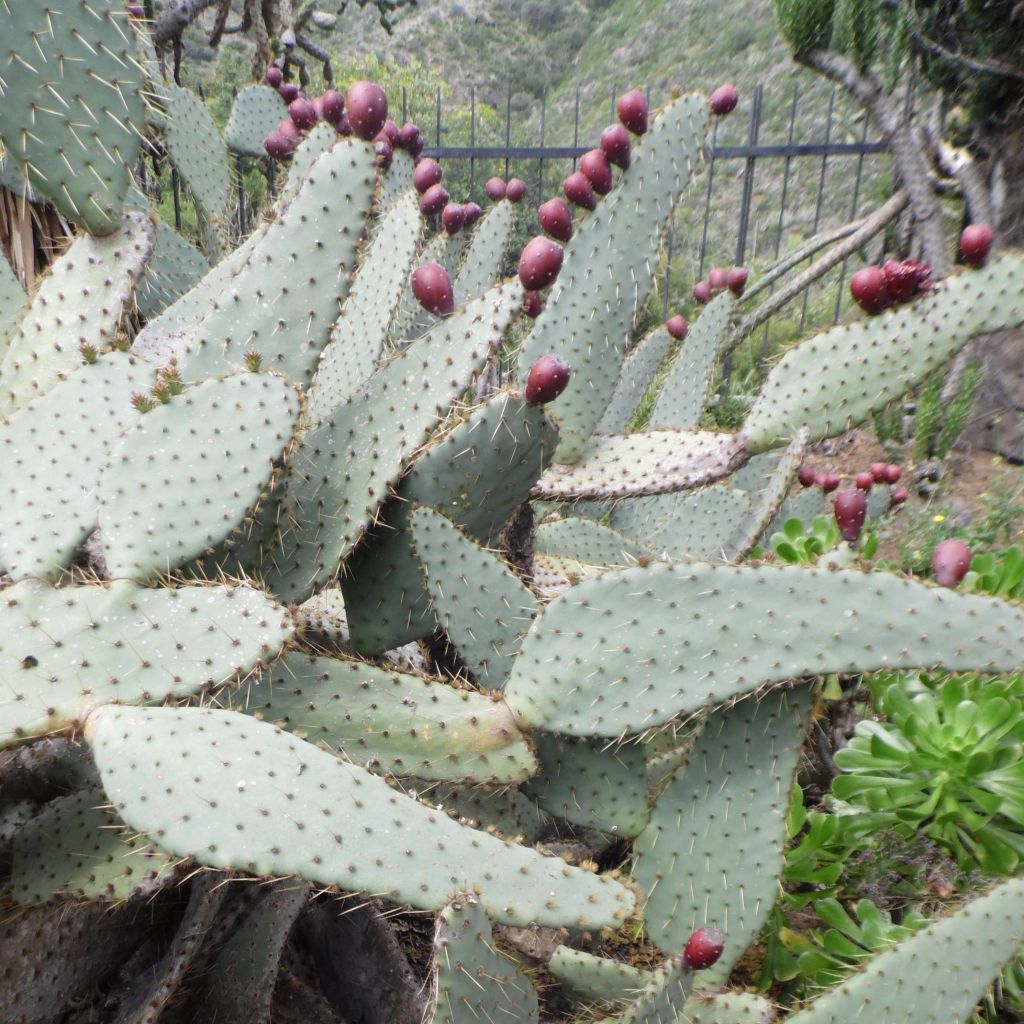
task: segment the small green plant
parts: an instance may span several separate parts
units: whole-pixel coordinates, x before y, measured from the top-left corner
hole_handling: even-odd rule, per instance
[[[770,543],[778,558],[790,564],[815,564],[824,554],[837,548],[841,542],[840,530],[834,518],[827,516],[817,516],[812,521],[809,529],[797,518],[788,519],[783,526],[783,530],[772,535]],[[863,531],[856,547],[861,557],[869,560],[877,549],[878,539],[871,531]]]
[[[1000,554],[989,552],[976,555],[972,558],[971,568],[963,583],[964,589],[1000,596],[1015,600],[1024,600],[1024,555],[1018,547],[1010,547]]]

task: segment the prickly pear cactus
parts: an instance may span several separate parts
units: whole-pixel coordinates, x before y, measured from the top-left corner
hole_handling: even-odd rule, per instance
[[[139,89],[147,26],[101,0],[51,7],[31,0],[8,15],[18,58],[4,67],[0,135],[15,164],[83,230],[31,298],[3,276],[0,457],[6,488],[0,527],[0,892],[30,910],[1,963],[40,991],[13,1003],[18,1024],[59,1017],[49,983],[67,977],[75,1000],[125,952],[112,944],[91,974],[82,967],[84,928],[54,929],[70,899],[144,906],[169,923],[140,956],[121,1009],[202,999],[222,1014],[270,1014],[272,987],[302,959],[343,1019],[357,1019],[306,892],[323,901],[342,891],[435,917],[428,985],[420,987],[386,923],[353,949],[363,992],[403,990],[429,1021],[537,1020],[553,997],[535,984],[531,961],[548,962],[563,1004],[633,1022],[764,1019],[765,1002],[727,989],[729,970],[755,939],[777,893],[789,791],[821,675],[887,666],[1011,671],[1024,664],[1024,614],[1018,605],[871,572],[737,563],[781,508],[806,440],[836,432],[911,385],[975,334],[1020,322],[1023,258],[1010,252],[888,316],[829,332],[798,346],[774,368],[739,434],[697,431],[716,357],[736,304],[729,295],[709,304],[676,354],[649,430],[623,434],[670,344],[657,329],[625,356],[665,222],[702,160],[708,101],[684,95],[660,111],[606,200],[578,224],[537,322],[522,321],[530,265],[519,280],[498,278],[517,208],[503,199],[467,235],[438,235],[420,214],[405,153],[382,172],[375,144],[319,124],[293,159],[288,185],[257,231],[210,270],[127,191],[141,134],[159,132],[211,224],[231,213],[225,149],[249,155],[283,106],[268,85],[240,93],[225,138],[199,153],[197,99],[166,82],[147,126]],[[1019,883],[1008,883],[887,953],[848,986],[799,1011],[794,1022],[853,1020],[861,998],[883,1019],[944,1023],[970,1006],[1020,940]],[[663,967],[645,972],[586,949],[604,929],[636,931],[640,921]],[[699,975],[688,958],[690,931],[707,925],[725,933],[719,965]],[[449,278],[455,309],[448,315],[422,296],[412,271],[435,261]],[[956,969],[936,999],[901,984],[949,949]],[[270,895],[224,895],[221,880],[276,879]],[[561,359],[570,365],[557,388],[543,373]],[[89,763],[88,772],[63,770],[64,755]],[[173,891],[192,878],[188,908]]]

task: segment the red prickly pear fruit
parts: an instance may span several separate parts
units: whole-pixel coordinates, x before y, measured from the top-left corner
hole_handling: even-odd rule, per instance
[[[437,315],[446,315],[454,312],[454,293],[449,273],[439,264],[433,261],[418,268],[412,274],[411,283],[414,296],[424,309]]]
[[[744,267],[732,267],[728,273],[727,278],[727,286],[730,291],[738,297],[742,296],[746,286],[749,276],[749,270]]]
[[[143,7],[139,5],[129,5],[127,8],[128,15],[136,20],[145,18],[145,11]]]
[[[507,188],[506,183],[499,176],[495,176],[487,180],[484,187],[487,195],[491,200],[497,202],[506,197]]]
[[[387,137],[383,133],[379,133],[374,142],[374,148],[377,155],[377,160],[378,164],[382,169],[386,170],[390,167],[393,156],[393,147]]]
[[[615,124],[608,127],[600,134],[600,146],[609,162],[624,170],[628,168],[630,161],[630,150],[631,146],[629,133],[623,124]]]
[[[683,965],[690,970],[702,970],[712,966],[718,961],[724,949],[724,938],[717,929],[710,927],[703,927],[698,929],[691,935],[684,948],[683,955]]]
[[[308,130],[316,125],[318,117],[314,104],[308,99],[304,97],[299,97],[289,104],[288,111],[292,120],[299,129]]]
[[[878,483],[885,483],[885,473],[887,464],[879,462],[871,464],[869,468],[874,481]]]
[[[272,88],[277,89],[280,87],[283,81],[283,73],[279,67],[272,65],[267,68],[265,75],[265,83]]]
[[[863,268],[852,275],[850,282],[851,295],[861,308],[871,315],[879,314],[890,304],[891,298],[886,287],[884,274],[881,268],[873,266]]]
[[[694,285],[692,294],[695,300],[700,303],[704,304],[711,300],[711,288],[707,281],[699,281]]]
[[[895,506],[903,504],[908,499],[908,490],[904,487],[893,488],[890,494],[890,505]]]
[[[823,473],[816,476],[816,482],[826,494],[831,492],[837,489],[839,485],[839,478],[833,474],[829,473]]]
[[[569,363],[557,356],[549,354],[538,358],[531,367],[527,377],[524,395],[525,401],[530,405],[541,405],[551,402],[563,392],[569,380],[570,374]]]
[[[805,463],[799,467],[797,474],[797,478],[799,482],[803,487],[807,488],[815,485],[817,478],[816,472],[811,464]]]
[[[986,261],[990,252],[994,237],[993,229],[986,223],[972,224],[965,228],[961,235],[960,242],[960,251],[966,263],[976,267],[982,266]]]
[[[882,268],[886,291],[894,303],[905,303],[920,292],[929,288],[931,284],[929,265],[910,260],[899,261],[887,260]]]
[[[388,105],[385,92],[379,85],[366,81],[356,81],[348,90],[346,101],[348,116],[353,132],[359,137],[365,140],[372,140],[383,127],[388,115]]]
[[[526,292],[524,297],[523,310],[526,315],[532,318],[538,317],[542,310],[542,303],[540,293],[534,290]]]
[[[441,212],[450,201],[450,195],[441,185],[436,184],[425,190],[420,199],[420,210],[425,215],[433,215]]]
[[[465,211],[463,205],[450,203],[444,207],[442,214],[442,224],[444,229],[449,235],[453,235],[459,231],[464,225],[465,221]]]
[[[395,122],[391,119],[386,119],[380,131],[388,140],[393,149],[398,148],[400,130]]]
[[[409,155],[415,160],[418,160],[422,153],[425,146],[425,143],[422,135],[418,135],[413,141],[408,148]]]
[[[945,587],[955,587],[963,580],[970,566],[971,558],[971,553],[966,544],[959,540],[951,539],[940,542],[934,549],[932,557],[932,565],[934,577],[939,584]]]
[[[323,120],[337,127],[344,115],[344,97],[337,91],[333,89],[327,89],[320,97],[320,107]]]
[[[351,136],[353,132],[348,116],[348,114],[343,112],[341,116],[334,126],[339,134],[345,137]]]
[[[463,206],[464,216],[464,227],[468,229],[473,226],[483,213],[482,209],[476,202],[469,202]]]
[[[855,480],[855,485],[857,489],[866,492],[871,490],[875,481],[873,474],[870,472],[861,472],[856,475]]]
[[[672,338],[682,341],[687,336],[688,330],[688,323],[683,316],[677,314],[668,319],[665,325],[668,332]]]
[[[836,493],[834,508],[835,517],[843,539],[852,542],[857,540],[860,535],[865,519],[867,506],[867,496],[863,490],[843,490]]]
[[[637,88],[626,93],[618,99],[616,108],[620,121],[632,133],[639,136],[645,134],[648,128],[648,104],[645,94]]]
[[[739,95],[735,86],[731,83],[727,83],[715,90],[709,99],[710,108],[713,114],[720,116],[730,113],[738,104]]]
[[[591,183],[587,177],[580,171],[575,171],[563,180],[563,192],[569,201],[587,210],[593,210],[596,206],[596,201]]]
[[[898,465],[892,464],[886,464],[883,480],[890,485],[896,484],[899,480],[901,476],[901,469]]]
[[[571,239],[573,232],[572,214],[568,205],[561,197],[554,197],[541,205],[538,209],[538,225],[546,232],[560,241],[567,242]]]
[[[291,155],[295,150],[298,139],[287,136],[278,129],[274,129],[264,140],[264,147],[269,156],[274,159],[283,159]]]
[[[728,274],[723,268],[717,267],[713,267],[709,273],[707,280],[712,294],[718,294],[726,289],[728,282]]]
[[[288,82],[282,82],[278,89],[279,93],[286,104],[289,104],[301,96],[301,91],[298,85]]]
[[[518,271],[521,282],[526,290],[535,290],[544,288],[555,280],[562,266],[563,252],[561,246],[542,236],[536,236],[526,244],[522,251],[519,263]]]
[[[397,147],[409,151],[420,135],[420,131],[417,124],[411,122],[405,122],[399,130]]]
[[[613,180],[611,166],[606,155],[602,149],[593,149],[584,154],[580,161],[579,170],[589,181],[595,193],[602,196],[611,191]]]
[[[423,195],[429,188],[440,183],[443,176],[443,171],[439,163],[433,159],[428,157],[420,160],[415,165],[412,176],[412,182],[417,191]]]
[[[526,193],[526,183],[521,179],[513,177],[508,182],[506,186],[506,198],[513,203],[519,203],[524,197]]]

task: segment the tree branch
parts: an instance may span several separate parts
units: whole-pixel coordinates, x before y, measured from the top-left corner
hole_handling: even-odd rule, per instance
[[[153,31],[153,41],[158,47],[179,38],[186,28],[205,10],[219,0],[168,0],[155,19]]]

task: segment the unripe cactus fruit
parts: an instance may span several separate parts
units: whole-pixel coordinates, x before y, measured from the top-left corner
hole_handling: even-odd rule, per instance
[[[422,307],[433,314],[446,315],[454,312],[454,294],[451,279],[446,269],[437,262],[425,264],[414,271],[411,280],[413,294]]]
[[[964,259],[969,265],[977,267],[981,266],[985,263],[990,252],[994,236],[993,230],[989,224],[985,223],[972,224],[965,228],[961,235],[960,242],[960,251]]]
[[[412,182],[417,191],[422,194],[426,192],[431,187],[440,183],[443,176],[443,171],[439,163],[434,159],[427,157],[418,161],[414,168],[412,176]]]
[[[563,184],[563,190],[566,197],[569,201],[587,210],[593,210],[596,206],[596,201],[591,183],[587,177],[580,171],[576,171],[565,178]]]
[[[724,950],[724,938],[718,930],[712,927],[703,927],[698,929],[691,935],[684,948],[683,955],[683,963],[689,970],[703,970],[716,963]]]
[[[861,472],[856,475],[855,480],[855,484],[858,489],[866,492],[872,489],[875,479],[871,472]]]
[[[714,91],[709,99],[709,104],[712,112],[719,116],[727,114],[737,107],[739,95],[736,87],[731,83],[727,83]]]
[[[473,226],[482,214],[482,209],[476,202],[470,202],[463,205],[464,221],[464,227],[468,229]]]
[[[891,298],[886,287],[884,274],[881,268],[873,266],[863,268],[852,275],[850,282],[851,295],[861,308],[871,315],[879,314],[890,304]]]
[[[890,494],[890,505],[894,506],[902,504],[908,499],[908,490],[904,487],[897,487],[892,490]]]
[[[611,166],[606,155],[602,149],[592,149],[582,156],[580,162],[579,169],[589,181],[594,191],[599,195],[605,195],[611,191],[613,180]]]
[[[545,355],[536,360],[530,369],[526,383],[524,397],[528,405],[541,405],[551,402],[564,391],[570,376],[570,367],[566,361],[555,355]]]
[[[648,103],[645,95],[637,88],[626,93],[617,100],[617,111],[620,121],[629,131],[638,136],[646,133],[648,126]]]
[[[540,205],[537,217],[539,226],[546,232],[560,241],[567,242],[571,239],[573,232],[572,214],[568,205],[562,197],[555,197]]]
[[[299,129],[308,130],[316,125],[318,118],[317,112],[313,103],[305,97],[300,96],[291,102],[288,107],[288,111],[292,120]]]
[[[506,197],[507,188],[506,183],[500,177],[494,176],[485,183],[485,192],[490,199],[496,202]]]
[[[744,267],[732,267],[728,273],[727,278],[727,286],[730,291],[738,297],[742,296],[749,277],[749,270]]]
[[[728,274],[722,267],[713,267],[709,273],[707,280],[712,294],[717,294],[725,290],[728,284]]]
[[[798,481],[803,487],[807,488],[815,485],[817,478],[816,472],[813,466],[807,462],[798,467],[797,476]]]
[[[459,231],[464,225],[465,221],[465,212],[464,207],[458,204],[450,203],[444,207],[442,214],[442,224],[445,230],[449,235],[453,235]]]
[[[420,199],[420,210],[425,216],[440,213],[450,200],[450,195],[441,185],[436,184],[429,187],[422,195]]]
[[[624,170],[628,168],[630,161],[630,152],[631,146],[629,133],[623,124],[615,124],[606,128],[601,134],[599,143],[609,162]]]
[[[272,65],[266,69],[265,80],[266,84],[275,89],[279,89],[283,81],[283,75],[281,69],[276,66]]]
[[[337,128],[344,116],[344,98],[337,90],[328,89],[320,96],[320,108],[323,119]]]
[[[534,319],[539,316],[542,310],[542,305],[540,293],[534,290],[526,292],[524,296],[523,308],[524,314]]]
[[[279,93],[286,104],[290,104],[301,95],[301,91],[298,85],[288,82],[282,82],[278,89]]]
[[[513,177],[507,182],[506,189],[506,198],[513,203],[518,203],[523,199],[526,193],[526,183],[521,179]]]
[[[564,254],[561,246],[542,236],[535,236],[522,250],[518,268],[519,277],[526,290],[537,290],[545,287],[554,281],[561,268]]]
[[[379,85],[366,81],[356,81],[348,90],[346,104],[349,121],[353,131],[357,136],[366,140],[372,140],[382,128],[388,116],[388,103],[384,91]]]
[[[836,493],[834,508],[835,517],[843,539],[852,542],[856,541],[860,535],[865,519],[867,507],[867,497],[864,490],[843,490]]]
[[[940,542],[935,548],[932,557],[932,566],[935,579],[940,585],[947,587],[956,587],[964,578],[969,568],[971,559],[971,553],[965,542],[955,539],[951,539]]]
[[[839,485],[839,479],[836,475],[829,473],[821,473],[816,476],[815,482],[822,490],[826,494],[831,492],[837,489]]]
[[[702,304],[709,302],[711,297],[711,288],[707,281],[699,281],[694,285],[692,294],[695,300]]]
[[[887,464],[885,467],[883,477],[884,482],[893,485],[899,481],[901,474],[901,470],[899,466],[894,464]]]
[[[869,468],[874,481],[880,483],[885,482],[886,476],[886,470],[887,464],[879,462],[871,464]]]
[[[688,332],[688,323],[682,315],[677,314],[670,318],[666,322],[666,328],[670,336],[677,340],[684,340]]]

